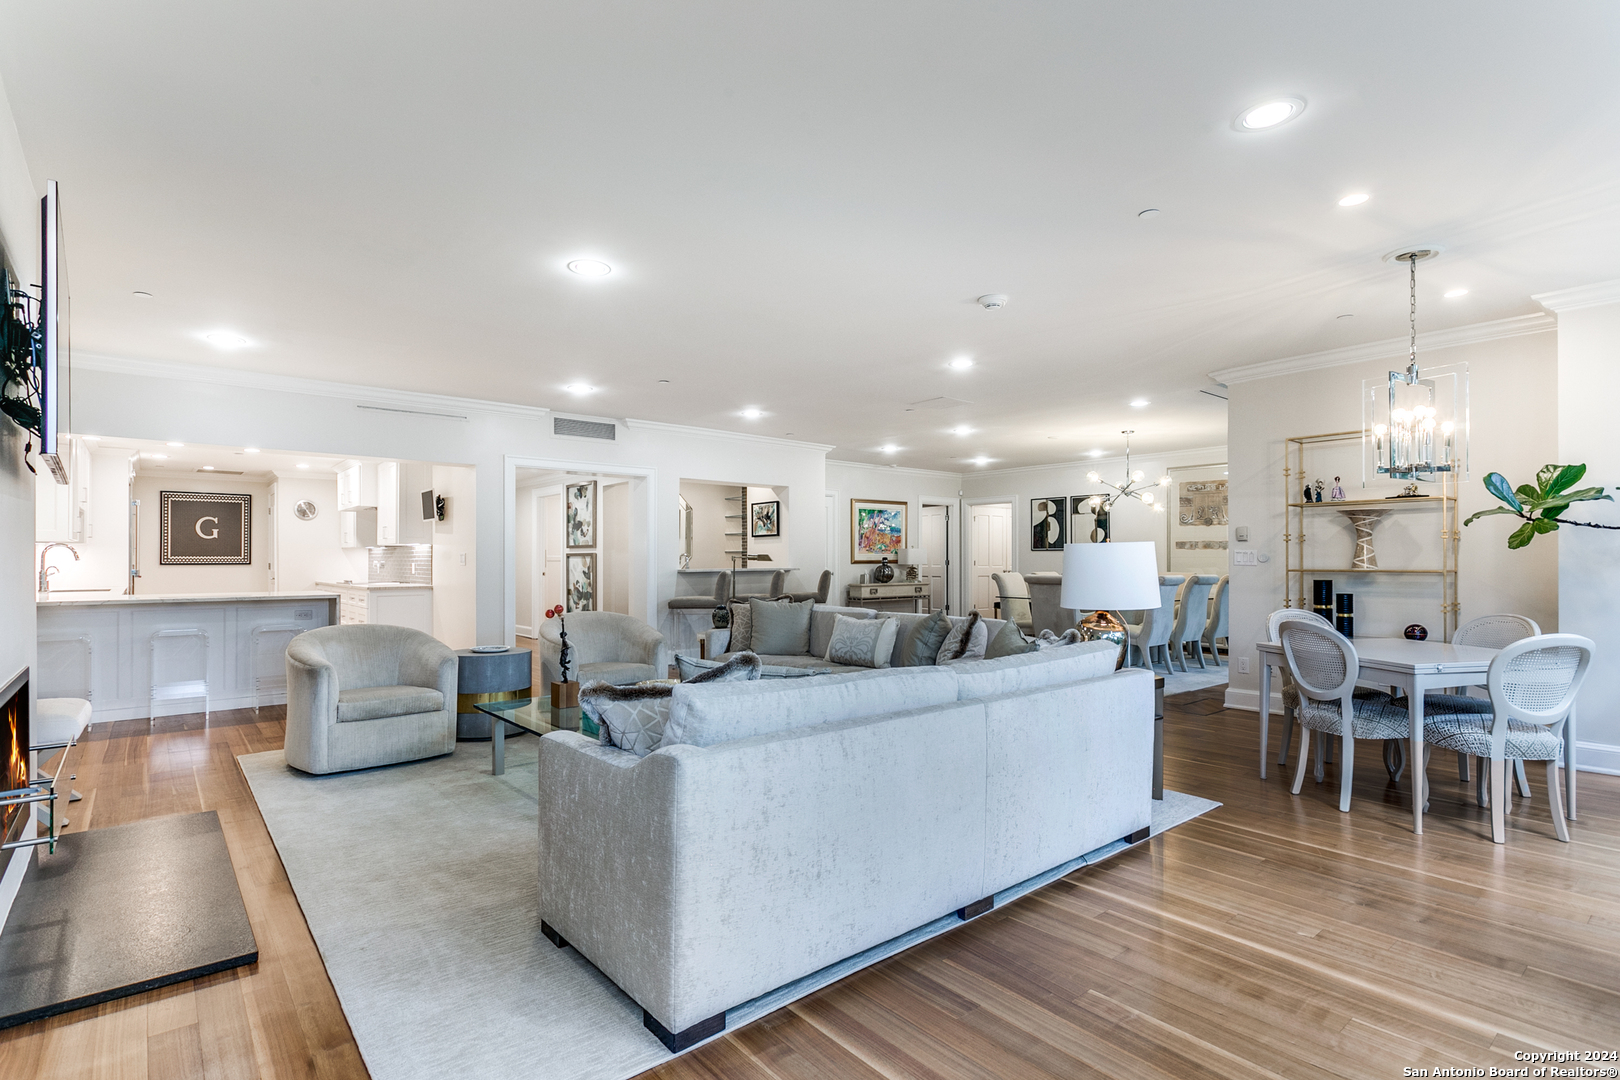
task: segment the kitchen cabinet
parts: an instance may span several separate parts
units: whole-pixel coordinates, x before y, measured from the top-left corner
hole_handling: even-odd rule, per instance
[[[340,464],[337,476],[338,488],[338,507],[339,511],[360,508],[373,508],[377,507],[377,465],[353,461],[347,461]]]
[[[421,493],[432,488],[432,466],[420,463],[380,462],[376,467],[377,523],[378,543],[385,546],[433,543],[433,521],[423,519],[421,513]]]
[[[66,437],[69,480],[67,485],[58,484],[48,469],[41,465],[36,480],[35,504],[36,518],[36,541],[41,542],[83,542],[90,534],[90,508],[91,463],[89,449],[82,439]]]
[[[390,583],[357,583],[317,582],[317,587],[330,588],[338,593],[338,617],[340,625],[377,624],[404,626],[433,634],[433,590],[431,586]]]
[[[345,548],[369,547],[378,545],[377,511],[375,507],[364,507],[339,511],[340,533],[340,546]]]

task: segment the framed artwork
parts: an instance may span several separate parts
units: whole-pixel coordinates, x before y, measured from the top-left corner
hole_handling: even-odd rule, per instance
[[[908,503],[901,502],[851,499],[851,563],[879,563],[886,557],[892,562],[897,561],[900,550],[906,547],[906,518]]]
[[[251,563],[251,495],[173,491],[160,491],[160,565],[247,565]]]
[[[566,517],[566,547],[570,549],[591,548],[596,546],[596,502],[597,484],[594,480],[568,484],[565,489]]]
[[[751,504],[751,537],[780,537],[780,500],[763,502]]]
[[[1070,526],[1067,541],[1071,543],[1102,542],[1108,539],[1108,529],[1106,513],[1099,522],[1097,510],[1091,503],[1092,498],[1105,499],[1111,492],[1100,491],[1069,497],[1070,514],[1069,518]]]
[[[1170,493],[1172,513],[1168,517],[1167,569],[1174,573],[1225,574],[1228,570],[1228,490],[1227,467],[1221,463],[1202,466],[1173,467],[1170,471],[1173,482]]]
[[[596,553],[579,554],[571,553],[566,556],[566,576],[567,610],[571,612],[596,610],[595,599]]]
[[[1061,550],[1067,538],[1067,509],[1068,501],[1066,497],[1031,499],[1031,514],[1030,551]]]

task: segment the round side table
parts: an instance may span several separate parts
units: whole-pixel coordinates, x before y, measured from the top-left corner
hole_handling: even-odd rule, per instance
[[[457,741],[482,741],[491,738],[491,717],[476,710],[476,705],[484,702],[517,699],[529,697],[532,680],[532,651],[525,648],[514,648],[500,653],[477,653],[470,650],[458,650]],[[505,731],[508,736],[523,734],[523,728],[508,724]]]

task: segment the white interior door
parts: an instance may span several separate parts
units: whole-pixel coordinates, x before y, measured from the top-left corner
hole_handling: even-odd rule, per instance
[[[946,607],[948,594],[947,589],[948,530],[949,514],[948,507],[941,505],[924,505],[921,509],[921,545],[926,553],[926,561],[919,567],[922,577],[929,587],[929,612],[937,611]]]
[[[561,493],[557,492],[538,497],[536,503],[536,536],[543,538],[542,611],[562,604],[564,596],[564,527]]]
[[[277,539],[279,524],[276,508],[278,491],[278,485],[273,483],[270,486],[266,503],[269,527],[262,531],[266,541],[266,563],[268,578],[268,591],[274,593],[278,591],[278,577],[277,564],[278,560]]]
[[[990,574],[1011,570],[1012,507],[1010,503],[974,505],[971,510],[972,556],[972,595],[974,608],[984,617],[994,617],[995,605],[999,595]]]

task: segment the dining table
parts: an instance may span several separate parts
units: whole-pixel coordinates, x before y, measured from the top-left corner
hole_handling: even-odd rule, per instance
[[[1383,637],[1357,638],[1352,641],[1359,660],[1358,684],[1383,688],[1399,688],[1406,693],[1410,723],[1410,760],[1413,779],[1413,830],[1421,835],[1423,829],[1423,811],[1426,800],[1423,750],[1424,730],[1424,698],[1427,691],[1486,684],[1495,649],[1436,641]],[[1256,643],[1260,658],[1259,738],[1260,776],[1266,778],[1267,768],[1272,670],[1288,667],[1282,644],[1266,641]],[[1576,716],[1572,707],[1563,735],[1565,776],[1564,791],[1567,819],[1576,820],[1576,771],[1575,766]]]

